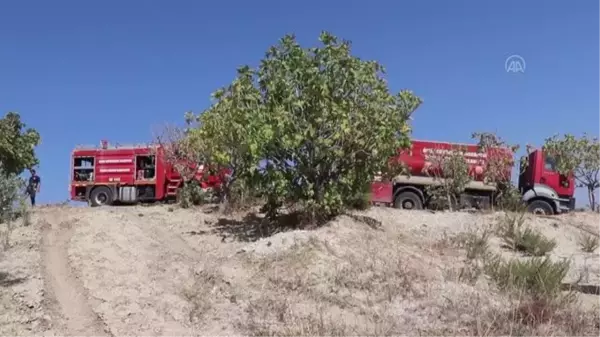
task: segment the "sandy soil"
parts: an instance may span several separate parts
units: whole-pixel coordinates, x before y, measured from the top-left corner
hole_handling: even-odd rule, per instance
[[[495,226],[503,214],[487,214],[413,212],[376,208],[358,214],[379,220],[382,226],[375,228],[344,215],[321,229],[288,231],[263,237],[268,231],[255,219],[236,216],[226,218],[205,209],[186,210],[165,206],[112,207],[93,209],[52,206],[35,209],[29,226],[16,224],[10,236],[10,247],[0,255],[0,335],[241,335],[332,335],[447,334],[466,335],[485,334],[487,312],[500,317],[510,306],[510,301],[481,277],[464,281],[465,251],[450,243],[461,234]],[[559,243],[550,255],[554,259],[566,258],[574,262],[569,278],[575,279],[582,275],[586,285],[600,285],[599,251],[584,254],[578,244],[581,233],[599,236],[600,216],[589,213],[575,213],[553,218],[529,218],[528,223]],[[580,311],[570,313],[569,320],[585,327],[577,330],[571,325],[541,327],[536,332],[598,335],[598,295],[579,294]],[[506,256],[518,256],[501,248],[499,238],[492,238],[490,247]]]

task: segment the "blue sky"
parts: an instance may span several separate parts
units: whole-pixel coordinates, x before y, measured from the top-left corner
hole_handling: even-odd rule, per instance
[[[496,131],[512,143],[541,145],[544,138],[558,132],[599,134],[599,24],[599,2],[594,0],[556,1],[397,0],[393,1],[215,1],[55,1],[4,1],[0,3],[0,112],[18,111],[28,125],[39,130],[43,139],[38,151],[41,162],[39,169],[43,184],[39,202],[63,201],[68,197],[69,157],[75,144],[98,144],[104,137],[112,142],[129,143],[151,141],[153,129],[165,123],[182,123],[185,110],[201,111],[209,105],[211,92],[232,80],[236,67],[245,64],[256,65],[267,49],[286,33],[295,33],[302,44],[316,45],[319,32],[325,30],[352,41],[355,54],[363,58],[379,60],[387,69],[392,90],[411,89],[425,101],[414,115],[414,138],[466,142],[475,130]],[[505,58],[514,54],[522,56],[526,63],[525,73],[506,73]]]

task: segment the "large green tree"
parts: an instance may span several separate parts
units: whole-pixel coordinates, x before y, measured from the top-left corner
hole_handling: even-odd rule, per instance
[[[0,162],[3,167],[4,174],[20,174],[26,169],[33,167],[39,163],[35,153],[35,147],[39,145],[41,139],[39,134],[35,129],[29,128],[22,122],[19,114],[15,112],[8,112],[3,119],[0,119]]]
[[[275,216],[279,207],[286,202],[295,202],[316,220],[323,220],[340,213],[352,202],[357,190],[363,191],[376,173],[389,167],[388,160],[398,149],[410,146],[410,116],[421,103],[420,99],[407,90],[391,93],[383,76],[385,70],[377,61],[366,61],[352,55],[350,42],[341,40],[324,31],[320,36],[321,47],[302,48],[293,35],[287,35],[267,51],[266,56],[255,70],[247,66],[239,68],[237,78],[228,86],[216,91],[214,104],[198,117],[199,125],[189,136],[202,139],[203,149],[212,161],[233,168],[232,180],[239,179],[262,192],[268,199],[267,209],[270,216]]]
[[[18,176],[26,169],[32,167],[38,163],[35,153],[35,147],[40,143],[40,135],[34,129],[26,128],[26,125],[22,122],[18,113],[13,112],[9,112],[0,121],[0,223],[5,222],[8,227],[7,236],[3,239],[8,240],[8,236],[10,232],[10,219],[15,216],[17,210],[16,205],[22,195],[22,190],[25,185],[23,180]],[[4,241],[5,245],[9,241]]]
[[[587,189],[590,207],[595,210],[597,206],[596,195],[596,191],[600,186],[599,176],[600,168],[600,143],[597,137],[591,137],[585,134],[578,138],[569,134],[565,134],[562,138],[557,135],[555,135],[546,139],[543,147],[544,151],[555,158],[558,171],[564,174],[572,172],[579,186]]]

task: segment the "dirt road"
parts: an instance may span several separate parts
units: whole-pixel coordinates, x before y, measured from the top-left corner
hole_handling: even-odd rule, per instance
[[[54,323],[56,321],[56,330],[61,334],[91,335],[98,336],[107,335],[107,327],[94,311],[89,303],[86,290],[78,277],[72,269],[69,262],[68,249],[72,236],[75,230],[73,226],[78,226],[77,219],[70,219],[66,221],[57,218],[55,214],[49,214],[46,219],[41,220],[42,232],[42,264],[46,294],[46,306]]]
[[[12,234],[12,246],[2,260],[2,270],[12,270],[13,275],[3,274],[2,285],[12,287],[2,290],[12,290],[11,298],[25,298],[25,303],[3,299],[5,317],[2,321],[2,334],[9,333],[21,334],[26,331],[64,335],[121,335],[125,334],[164,335],[180,335],[197,333],[189,319],[193,306],[185,297],[186,287],[193,286],[196,273],[201,271],[210,260],[211,242],[192,248],[182,236],[184,223],[191,230],[198,219],[191,214],[168,213],[165,209],[137,208],[95,209],[41,209],[35,210],[30,227],[18,227]],[[168,223],[168,216],[175,216],[178,220]],[[28,319],[18,319],[29,315]]]

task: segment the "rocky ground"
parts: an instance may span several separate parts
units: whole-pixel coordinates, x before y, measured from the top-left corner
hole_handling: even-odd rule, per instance
[[[555,319],[536,324],[528,330],[513,322],[514,299],[501,292],[484,276],[464,276],[468,271],[464,248],[456,244],[462,233],[477,233],[502,221],[503,214],[437,213],[376,208],[357,214],[378,220],[381,224],[371,225],[357,217],[342,216],[323,228],[272,233],[256,217],[239,215],[226,217],[205,209],[185,210],[167,206],[86,208],[50,206],[35,209],[27,226],[20,222],[13,224],[7,247],[0,255],[0,335],[381,335],[507,335],[516,334],[599,335],[598,295],[593,292],[600,283],[599,252],[585,253],[580,246],[583,232],[588,237],[599,236],[600,216],[592,213],[578,213],[548,218],[528,218],[527,223],[558,243],[550,255],[555,261],[565,257],[573,262],[568,280],[578,279],[588,290],[577,293],[577,303],[561,309]],[[522,256],[504,249],[498,236],[489,239],[490,249],[508,258]]]

